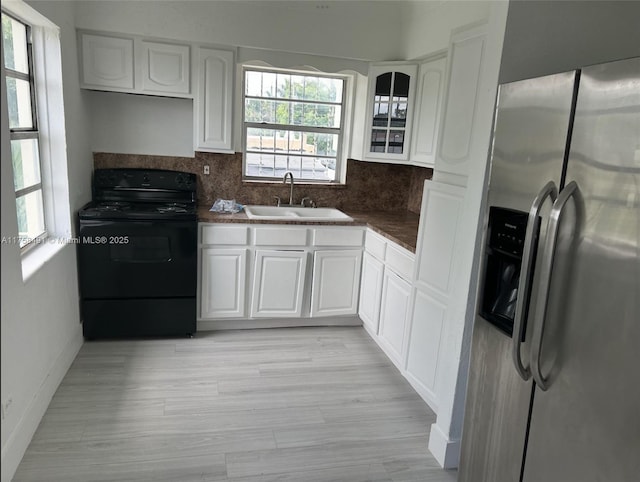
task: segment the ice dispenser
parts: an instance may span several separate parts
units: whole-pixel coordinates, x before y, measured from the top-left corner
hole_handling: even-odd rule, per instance
[[[528,217],[528,213],[505,208],[491,207],[489,214],[484,278],[480,309],[481,316],[510,336],[512,336],[520,276],[520,272]],[[535,231],[537,240],[537,227]]]

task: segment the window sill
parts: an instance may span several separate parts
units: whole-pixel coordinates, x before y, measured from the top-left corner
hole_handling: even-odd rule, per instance
[[[302,186],[315,188],[328,189],[346,189],[348,185],[340,183],[323,183],[299,181],[294,182],[295,187]],[[282,187],[284,183],[281,181],[269,180],[265,180],[243,179],[241,184],[245,186],[260,187],[260,186],[267,187],[271,187],[275,186]],[[285,185],[290,186],[289,181]]]
[[[34,247],[22,256],[22,276],[25,283],[52,258],[65,247],[66,243],[61,238],[47,238],[38,246]]]

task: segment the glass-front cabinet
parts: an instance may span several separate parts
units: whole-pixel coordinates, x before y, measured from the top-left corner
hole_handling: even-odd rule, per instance
[[[374,160],[392,160],[405,161],[409,158],[410,137],[414,103],[415,83],[417,68],[416,64],[397,63],[372,64],[369,73],[367,130],[365,146],[364,158]]]

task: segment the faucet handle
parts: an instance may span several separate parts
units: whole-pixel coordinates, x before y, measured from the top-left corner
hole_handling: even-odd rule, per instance
[[[273,196],[273,197],[276,201],[276,206],[279,207],[280,207],[281,204],[281,200],[279,196]]]
[[[306,207],[306,201],[309,201],[309,206],[313,208],[317,207],[316,206],[316,203],[309,197],[304,197],[301,202],[301,207]]]

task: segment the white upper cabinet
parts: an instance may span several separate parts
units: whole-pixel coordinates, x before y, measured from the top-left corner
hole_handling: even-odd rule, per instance
[[[186,45],[181,45],[153,42],[143,40],[141,44],[142,50],[142,91],[149,92],[187,94],[191,93],[190,86],[190,47]]]
[[[409,158],[410,142],[416,86],[417,64],[391,62],[371,65],[369,71],[367,118],[364,151],[363,156],[365,160],[375,160],[383,162],[393,161],[406,162]]]
[[[445,83],[446,58],[444,55],[439,57],[426,60],[420,64],[418,69],[416,99],[411,140],[411,149],[410,160],[417,165],[425,167],[433,167],[435,162],[437,144]]]
[[[195,141],[195,149],[199,151],[233,152],[232,138],[233,88],[235,61],[233,51],[199,47],[197,51],[196,69],[198,81],[194,111],[195,121],[194,125]]]
[[[479,98],[478,88],[485,45],[485,29],[484,25],[456,32],[452,35],[449,49],[448,88],[444,108],[435,169],[436,174],[440,171],[460,176],[467,176],[471,155],[474,151],[473,147],[476,142],[484,142],[479,137],[475,115]]]
[[[88,89],[176,97],[192,97],[191,82],[190,45],[167,42],[151,41],[140,37],[117,34],[108,34],[80,31],[78,35],[82,51],[81,87]]]
[[[85,33],[80,33],[80,42],[82,50],[81,86],[84,88],[121,91],[134,89],[134,38],[123,38]]]

